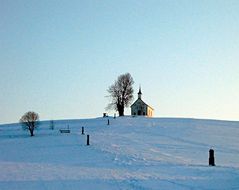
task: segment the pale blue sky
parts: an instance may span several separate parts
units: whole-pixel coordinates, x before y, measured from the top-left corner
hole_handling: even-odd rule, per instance
[[[24,113],[30,110],[38,112],[42,120],[53,119],[84,118],[101,116],[108,102],[106,90],[120,74],[130,72],[135,81],[135,97],[136,99],[139,83],[142,87],[143,100],[155,108],[155,117],[186,117],[239,120],[239,1],[225,0],[208,1],[154,0],[106,0],[65,1],[41,0],[0,0],[0,99],[0,123],[17,122]],[[131,113],[126,108],[126,114]]]

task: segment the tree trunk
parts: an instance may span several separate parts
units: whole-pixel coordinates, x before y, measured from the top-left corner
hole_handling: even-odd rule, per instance
[[[33,129],[29,129],[31,136],[34,136],[33,131]]]
[[[124,107],[122,106],[120,106],[118,112],[119,112],[119,116],[124,116]]]

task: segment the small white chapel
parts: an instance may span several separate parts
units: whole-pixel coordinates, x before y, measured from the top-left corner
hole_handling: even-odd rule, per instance
[[[154,109],[148,105],[142,100],[142,95],[141,88],[140,86],[138,94],[138,98],[131,106],[131,115],[134,116],[138,116],[136,115],[142,116],[140,115],[145,116],[152,117],[153,115]]]

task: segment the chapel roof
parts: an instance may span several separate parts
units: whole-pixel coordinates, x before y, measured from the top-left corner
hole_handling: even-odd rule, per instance
[[[142,99],[138,98],[130,107],[134,106],[136,103],[136,102],[140,101],[147,106],[154,110],[152,107],[145,103]]]

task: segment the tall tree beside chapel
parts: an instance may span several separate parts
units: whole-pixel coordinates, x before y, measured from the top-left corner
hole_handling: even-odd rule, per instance
[[[130,73],[127,73],[120,75],[114,83],[108,89],[109,96],[111,100],[107,107],[107,109],[113,109],[119,113],[119,116],[124,116],[124,109],[130,105],[133,99],[133,87],[134,81]]]

